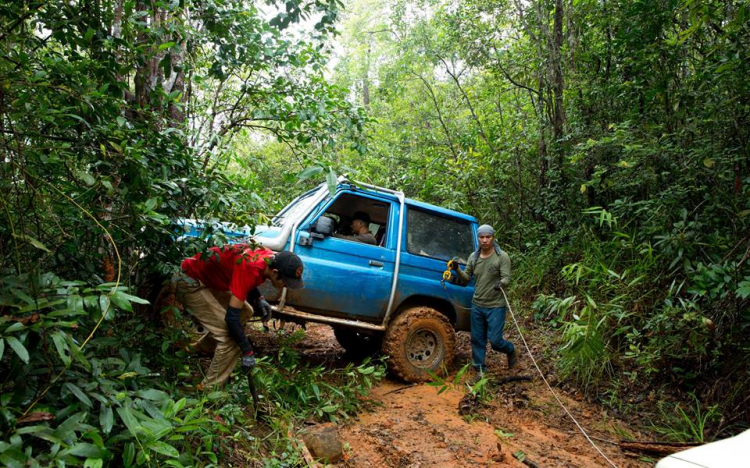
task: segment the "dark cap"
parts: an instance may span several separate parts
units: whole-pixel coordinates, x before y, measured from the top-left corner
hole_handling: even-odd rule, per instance
[[[360,211],[356,212],[355,212],[352,218],[352,220],[360,220],[364,222],[365,224],[369,226],[371,219],[370,221],[370,217],[367,213]]]
[[[292,289],[299,289],[304,288],[304,284],[302,280],[303,268],[303,263],[297,255],[288,251],[283,251],[276,254],[271,264],[271,269],[277,269],[286,287]]]

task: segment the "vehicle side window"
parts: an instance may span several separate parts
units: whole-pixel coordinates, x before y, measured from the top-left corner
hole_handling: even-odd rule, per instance
[[[330,204],[322,215],[333,219],[335,224],[334,237],[350,242],[361,242],[379,246],[385,246],[385,233],[390,210],[390,203],[367,197],[344,193]],[[353,220],[358,216],[362,216],[361,221],[365,222],[364,226],[369,232],[369,240],[356,240],[352,238],[365,233],[361,232],[353,232]]]
[[[442,260],[448,260],[456,256],[465,262],[474,249],[474,244],[472,231],[470,223],[442,217],[415,209],[409,208],[407,216],[407,251],[413,254],[430,257]]]

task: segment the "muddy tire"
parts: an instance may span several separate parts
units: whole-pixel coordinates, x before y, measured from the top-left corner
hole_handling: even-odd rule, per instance
[[[397,316],[389,326],[383,341],[383,352],[389,355],[388,366],[393,375],[408,382],[422,382],[430,380],[429,372],[439,374],[443,368],[448,366],[454,357],[455,341],[455,331],[446,317],[433,308],[419,306],[407,309]]]
[[[383,339],[382,335],[375,335],[363,333],[357,330],[343,327],[334,327],[334,334],[339,344],[349,353],[354,356],[369,356],[374,354],[381,349]]]

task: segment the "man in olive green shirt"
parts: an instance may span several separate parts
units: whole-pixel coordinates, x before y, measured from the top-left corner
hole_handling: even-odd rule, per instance
[[[511,275],[511,262],[509,257],[494,241],[494,230],[489,224],[478,227],[479,249],[469,257],[465,271],[461,271],[456,261],[452,264],[456,271],[458,284],[467,285],[473,275],[476,279],[471,311],[471,331],[472,365],[481,375],[486,369],[485,363],[486,347],[488,337],[492,349],[507,354],[508,368],[513,368],[519,356],[513,344],[503,338],[507,304],[501,290],[509,286]]]

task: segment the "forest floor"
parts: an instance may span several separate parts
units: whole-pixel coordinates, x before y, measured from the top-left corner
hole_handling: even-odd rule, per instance
[[[515,333],[509,332],[505,337],[519,344],[519,349],[524,351],[516,369],[508,371],[505,356],[494,352],[488,352],[488,369],[496,380],[512,375],[531,376],[532,380],[500,384],[489,382],[487,389],[490,400],[484,404],[467,405],[465,396],[469,387],[464,382],[472,376],[468,372],[458,384],[438,395],[438,387],[425,384],[413,385],[385,378],[371,393],[373,404],[371,410],[354,419],[339,425],[338,430],[345,447],[345,458],[334,467],[459,467],[494,466],[583,467],[608,466],[607,462],[584,437],[559,405],[542,380]],[[617,443],[621,439],[649,439],[639,426],[637,415],[631,415],[629,422],[613,417],[600,405],[586,400],[580,392],[569,386],[555,387],[557,395],[607,457],[620,467],[653,466],[654,459],[621,450]],[[345,365],[352,360],[338,344],[330,327],[323,325],[308,325],[305,339],[294,346],[302,356],[312,361],[336,367]],[[470,361],[469,334],[460,331],[457,341],[456,359],[449,372],[451,380],[464,364]],[[252,337],[261,351],[264,346],[274,347],[269,335]],[[538,357],[542,353],[532,337],[531,350]],[[546,372],[553,367],[548,364]]]

